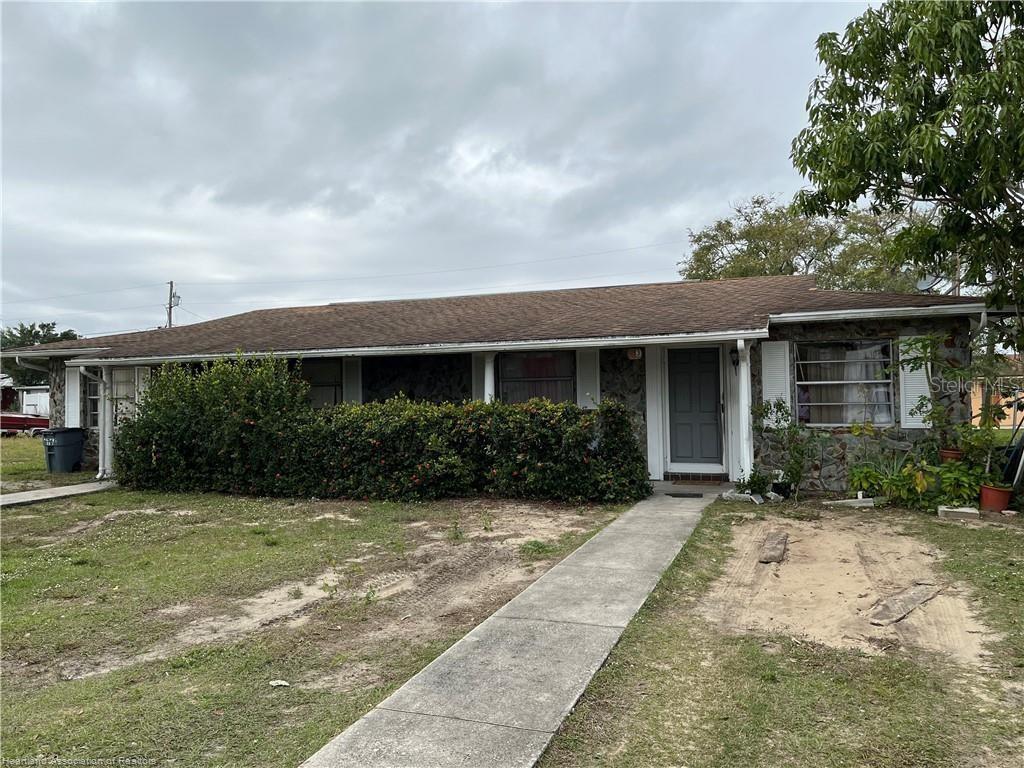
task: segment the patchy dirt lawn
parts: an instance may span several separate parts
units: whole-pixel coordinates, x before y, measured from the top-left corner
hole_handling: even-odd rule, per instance
[[[3,615],[3,757],[115,758],[144,757],[186,765],[296,765],[615,516],[617,509],[471,500],[416,505],[255,500],[206,495],[159,495],[114,491],[12,510],[4,514],[2,535]],[[271,680],[287,680],[288,686],[269,686]]]
[[[1019,524],[965,524],[898,510],[838,511],[804,502],[770,509],[716,501],[596,678],[544,757],[542,766],[784,766],[962,767],[1022,768],[1024,751],[1024,527]],[[788,536],[788,549],[782,562],[761,563],[763,544],[782,532]]]

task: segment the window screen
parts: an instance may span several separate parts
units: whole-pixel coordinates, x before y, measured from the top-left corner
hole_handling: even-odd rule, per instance
[[[575,351],[559,351],[555,352],[529,352],[503,353],[498,357],[499,396],[502,401],[511,403],[524,402],[532,398],[545,398],[555,402],[576,402],[575,381]]]
[[[860,340],[855,342],[797,343],[796,381],[798,419],[801,423],[815,425],[845,425],[856,422],[871,422],[877,424],[893,424],[893,386],[891,368],[892,359],[891,342],[887,340]]]

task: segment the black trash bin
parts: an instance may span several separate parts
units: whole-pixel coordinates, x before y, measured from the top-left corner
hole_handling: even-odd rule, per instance
[[[85,435],[85,430],[78,428],[54,428],[45,430],[42,434],[46,467],[47,471],[53,473],[69,473],[82,470]]]

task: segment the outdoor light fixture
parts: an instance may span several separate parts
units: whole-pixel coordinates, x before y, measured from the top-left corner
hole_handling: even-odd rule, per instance
[[[737,369],[739,364],[739,351],[735,348],[731,348],[729,351],[730,360],[734,369]]]
[[[627,358],[630,360],[638,360],[642,359],[643,353],[643,348],[638,347],[628,349],[627,354]]]

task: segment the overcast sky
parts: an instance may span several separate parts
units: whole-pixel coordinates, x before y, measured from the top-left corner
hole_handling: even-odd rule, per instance
[[[167,280],[175,280],[183,300],[175,322],[186,323],[261,307],[348,300],[674,280],[689,230],[706,224],[752,193],[790,196],[802,183],[788,160],[790,140],[803,125],[807,87],[817,71],[813,44],[819,32],[840,29],[861,10],[861,5],[703,4],[585,5],[98,4],[3,4],[3,323],[56,320],[85,334],[152,327],[162,323]]]

